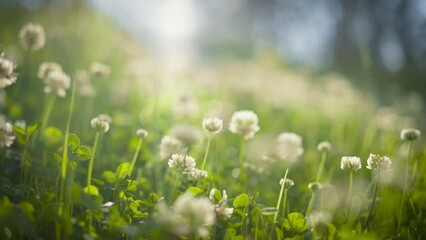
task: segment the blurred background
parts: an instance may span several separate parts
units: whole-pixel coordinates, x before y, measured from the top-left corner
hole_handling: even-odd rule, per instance
[[[384,101],[392,97],[392,93],[400,91],[416,91],[424,97],[426,93],[425,83],[426,63],[426,1],[422,0],[314,0],[267,0],[259,1],[253,0],[215,1],[173,0],[148,1],[144,0],[0,0],[0,6],[3,18],[0,24],[2,29],[15,20],[18,28],[27,21],[36,21],[32,12],[55,11],[69,12],[70,19],[79,17],[80,11],[94,11],[106,16],[109,21],[142,46],[150,55],[161,60],[165,67],[172,71],[180,71],[186,68],[224,61],[247,61],[265,53],[278,57],[284,66],[296,69],[308,69],[319,74],[324,72],[335,71],[343,75],[362,91],[370,91],[374,94],[381,94],[384,88],[389,89],[391,93],[383,97]],[[88,21],[80,24],[92,27],[92,31],[98,31],[94,22]]]

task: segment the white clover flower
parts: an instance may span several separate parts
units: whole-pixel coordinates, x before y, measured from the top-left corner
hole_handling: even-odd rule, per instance
[[[341,169],[345,171],[348,171],[355,172],[361,169],[362,166],[360,158],[355,156],[343,156],[341,159]]]
[[[181,141],[186,145],[189,146],[196,143],[200,141],[202,137],[202,135],[198,128],[193,127],[186,124],[180,124],[172,127],[170,131],[170,135],[175,138]]]
[[[93,62],[90,69],[92,74],[97,76],[104,77],[109,76],[111,71],[109,66],[103,63],[99,62]]]
[[[62,67],[57,63],[53,62],[44,62],[40,65],[37,76],[42,79],[45,79],[48,75],[50,72],[58,70],[58,71],[62,71]]]
[[[45,43],[45,33],[44,29],[41,25],[34,23],[29,23],[25,25],[24,25],[19,34],[20,43],[24,49],[33,51],[38,50],[44,47]]]
[[[294,133],[284,132],[279,135],[277,139],[277,154],[280,159],[283,160],[293,163],[303,154],[304,150],[302,144],[302,138],[298,135]]]
[[[196,164],[195,159],[190,156],[186,155],[178,154],[173,154],[169,160],[168,161],[168,166],[172,169],[176,169],[180,170],[183,174],[190,174],[195,171],[195,166]]]
[[[103,118],[102,119],[102,115],[99,115],[99,116],[92,119],[90,123],[91,127],[97,131],[106,133],[107,132],[108,132],[110,126],[110,122],[109,122]]]
[[[191,193],[187,192],[177,198],[170,211],[164,202],[159,203],[159,218],[160,222],[168,226],[173,234],[180,236],[198,235],[203,238],[209,235],[208,227],[213,225],[216,221],[216,216],[211,202],[205,197],[196,198]]]
[[[140,138],[146,138],[148,136],[148,132],[144,129],[139,129],[136,131],[136,135]]]
[[[249,139],[253,138],[255,133],[260,129],[258,125],[258,118],[256,114],[252,111],[246,110],[241,110],[243,111],[238,111],[233,114],[230,121],[229,128],[229,129],[232,133],[239,134],[243,135],[246,140]]]
[[[101,121],[104,121],[108,123],[109,124],[113,123],[112,122],[112,117],[110,115],[106,114],[99,114],[98,117]]]
[[[173,107],[174,113],[174,115],[178,118],[191,118],[197,116],[199,112],[199,108],[197,100],[190,95],[189,94],[185,94],[181,96],[180,96],[175,104],[174,109]]]
[[[0,56],[0,89],[4,89],[6,87],[11,85],[16,82],[16,78],[17,79],[15,72],[14,74],[15,65],[9,60]]]
[[[216,215],[217,218],[223,219],[227,219],[231,217],[233,213],[234,209],[235,208],[227,208],[226,206],[228,198],[226,191],[227,190],[223,190],[222,195],[222,199],[220,199],[217,203],[215,197],[215,195],[214,197],[216,191],[218,191],[218,190],[214,188],[210,191],[209,195],[209,199],[213,202],[214,206],[214,211]]]
[[[389,157],[385,156],[381,156],[377,154],[370,153],[369,157],[367,160],[367,168],[371,170],[376,170],[380,172],[388,172],[391,170],[391,166],[392,162]]]
[[[189,173],[188,176],[191,179],[195,181],[199,181],[204,179],[207,178],[208,174],[207,171],[199,169],[194,169],[194,171]]]
[[[308,187],[311,192],[315,193],[319,191],[323,188],[322,184],[321,184],[318,182],[312,182],[308,184]]]
[[[308,218],[309,225],[313,227],[314,228],[320,225],[324,225],[330,223],[330,222],[332,219],[330,213],[323,211],[315,211],[311,213]]]
[[[187,150],[182,142],[182,141],[170,136],[164,136],[161,140],[161,142],[159,146],[159,150],[160,158],[164,160],[165,159],[169,158],[172,154],[186,154]]]
[[[44,79],[44,81],[46,85],[44,89],[44,93],[48,93],[52,92],[56,94],[60,97],[65,97],[66,95],[66,89],[70,88],[70,79],[68,75],[66,74],[61,70],[52,70],[54,71],[50,71]]]
[[[204,118],[202,124],[203,129],[207,130],[210,134],[217,134],[222,130],[223,124],[223,120],[219,118],[215,117],[211,118]]]
[[[294,181],[288,178],[286,178],[284,185],[284,189],[288,189],[292,187],[293,185],[294,187]],[[282,185],[284,180],[282,177],[279,182],[280,185]]]
[[[319,143],[317,147],[317,150],[320,152],[328,152],[330,151],[332,146],[330,145],[332,144],[327,141],[323,141]]]
[[[80,95],[81,96],[90,98],[94,96],[96,92],[92,84],[88,74],[85,70],[81,70],[81,69],[75,72],[76,89],[76,93]]]
[[[408,128],[410,129],[403,129],[401,132],[400,136],[402,140],[407,141],[412,141],[416,140],[420,137],[421,133],[418,129]]]
[[[15,138],[14,134],[13,136],[13,131],[12,126],[10,123],[6,122],[3,116],[0,116],[0,148],[9,147],[12,145]]]

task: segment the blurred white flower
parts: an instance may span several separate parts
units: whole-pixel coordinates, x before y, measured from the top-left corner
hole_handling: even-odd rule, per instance
[[[355,172],[361,169],[362,166],[360,158],[355,156],[343,156],[341,159],[341,169],[345,171],[348,171]]]
[[[188,146],[189,146],[196,143],[200,141],[202,137],[202,135],[199,129],[186,124],[180,124],[172,127],[170,131],[170,135],[175,138],[181,141]]]
[[[41,25],[34,23],[27,23],[27,24],[23,26],[19,34],[20,43],[24,49],[33,51],[38,50],[44,47],[45,43],[45,33],[44,29]]]
[[[46,78],[45,76],[44,81],[46,85],[44,89],[44,93],[48,93],[52,92],[56,94],[60,97],[65,97],[66,95],[66,89],[69,89],[70,85],[70,77],[61,70],[57,69],[56,70],[50,71],[48,72]]]
[[[222,130],[223,124],[223,120],[219,118],[215,117],[211,118],[204,118],[202,124],[203,129],[207,130],[211,134],[217,134]]]
[[[196,164],[195,159],[190,156],[186,155],[178,154],[173,154],[169,160],[168,161],[168,166],[172,169],[176,169],[180,170],[183,174],[190,174],[194,172],[195,170],[195,166]]]
[[[295,162],[303,153],[304,151],[302,144],[302,137],[294,133],[284,132],[279,135],[277,139],[277,154],[280,159],[283,160],[287,161],[291,163]]]
[[[148,132],[144,129],[139,129],[136,131],[136,135],[140,138],[146,138],[148,136]]]
[[[216,201],[215,194],[216,190],[217,192],[218,190],[214,188],[210,191],[209,195],[209,199],[213,202],[214,206],[214,212],[216,213],[216,217],[222,219],[227,219],[231,217],[233,213],[234,209],[235,208],[227,208],[226,206],[228,198],[226,191],[227,190],[223,190],[222,195],[222,199],[221,199],[218,201]]]
[[[294,187],[294,181],[288,178],[286,178],[284,185],[284,189],[288,189],[292,187],[293,185]],[[279,182],[280,185],[282,185],[284,180],[282,177]]]
[[[260,129],[258,125],[258,117],[253,111],[247,110],[241,110],[243,111],[238,111],[233,114],[230,121],[229,128],[229,129],[232,133],[239,134],[243,135],[246,140],[249,139],[253,138],[255,133]]]
[[[10,123],[6,122],[5,118],[2,116],[0,116],[0,148],[9,147],[12,145],[15,138],[14,134],[13,136],[13,131],[12,126]]]
[[[199,181],[204,179],[207,178],[208,174],[207,171],[199,169],[194,169],[194,171],[189,173],[188,176],[191,179],[195,181]]]
[[[216,222],[216,215],[214,211],[212,203],[205,197],[196,198],[191,193],[187,192],[177,198],[177,199],[170,210],[163,201],[158,205],[159,212],[158,216],[160,222],[167,226],[174,235],[181,236],[198,235],[202,237],[207,237],[209,233],[208,228]]]
[[[321,184],[318,182],[312,182],[308,184],[308,187],[311,192],[315,193],[319,191],[323,188],[322,184]]]
[[[1,56],[0,57],[0,89],[4,89],[6,87],[15,83],[17,78],[15,72],[14,74],[15,65],[9,60]]]
[[[87,97],[89,98],[94,96],[96,92],[92,84],[88,73],[86,72],[88,71],[82,70],[80,69],[75,72],[76,89],[76,93],[81,96],[83,97]]]
[[[58,71],[62,71],[62,67],[57,63],[53,62],[44,62],[40,65],[37,76],[42,79],[45,79],[48,75],[50,72],[58,70]]]
[[[309,225],[314,228],[320,225],[324,225],[330,223],[330,222],[332,218],[330,213],[323,211],[315,211],[311,213],[308,218]]]
[[[113,123],[112,122],[112,117],[110,115],[106,114],[102,113],[104,114],[99,114],[98,117],[101,121],[104,121],[108,123],[109,124]]]
[[[175,104],[173,109],[174,113],[177,118],[192,118],[197,116],[199,111],[199,108],[198,103],[195,98],[188,94],[183,94],[185,95],[180,96]]]
[[[108,132],[110,126],[110,122],[106,120],[101,116],[103,115],[99,115],[99,116],[92,119],[90,123],[91,127],[97,131],[104,132],[104,133]]]
[[[402,140],[407,141],[412,141],[416,140],[420,137],[421,133],[418,129],[408,128],[410,129],[403,129],[401,132],[400,136]]]
[[[182,142],[182,141],[170,136],[164,136],[161,140],[161,142],[159,146],[159,150],[160,158],[164,160],[165,159],[169,158],[172,154],[184,154],[188,151],[187,150]]]
[[[92,74],[98,76],[102,77],[106,77],[110,75],[110,71],[111,71],[109,66],[103,63],[99,62],[95,62],[93,63],[92,64],[90,70]]]
[[[391,166],[392,162],[389,157],[385,156],[381,156],[377,154],[370,153],[369,157],[367,160],[367,168],[371,170],[376,170],[380,172],[388,172],[391,170]]]
[[[324,141],[320,142],[317,146],[317,150],[320,152],[328,152],[332,149],[330,148],[332,147],[330,142],[326,141]]]

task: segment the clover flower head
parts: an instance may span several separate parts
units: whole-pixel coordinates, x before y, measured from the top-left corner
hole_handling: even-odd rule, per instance
[[[189,125],[185,124],[178,124],[173,127],[170,131],[170,135],[175,138],[181,141],[186,145],[189,146],[198,142],[199,142],[202,137],[202,135],[199,129]]]
[[[99,62],[95,62],[93,63],[92,64],[90,70],[92,74],[97,76],[104,77],[109,76],[111,71],[109,66],[103,63]]]
[[[212,225],[216,222],[216,216],[212,204],[208,198],[204,197],[194,197],[191,193],[187,192],[178,197],[170,210],[164,202],[159,203],[159,221],[170,228],[170,232],[180,237],[194,235],[198,235],[203,238],[209,236],[208,227]]]
[[[284,185],[284,189],[288,189],[292,187],[293,185],[294,187],[294,181],[288,178],[286,178]],[[279,182],[280,185],[282,185],[284,181],[284,180],[282,177]]]
[[[107,132],[108,132],[110,126],[110,122],[108,122],[104,117],[103,119],[102,115],[100,115],[92,119],[90,123],[91,127],[97,131],[106,133]]]
[[[312,182],[308,184],[308,187],[311,192],[315,193],[319,191],[323,188],[322,184],[321,184],[318,182]]]
[[[70,88],[70,77],[61,70],[57,69],[56,70],[50,71],[44,79],[44,81],[46,85],[44,89],[44,93],[48,93],[52,92],[56,94],[60,97],[65,97],[66,95],[66,89]]]
[[[407,141],[412,141],[416,140],[420,137],[421,133],[418,129],[408,128],[410,129],[403,129],[401,132],[400,136],[402,140]]]
[[[37,76],[41,79],[45,79],[49,74],[50,72],[55,71],[62,71],[62,67],[57,63],[53,62],[44,62],[40,65]]]
[[[255,133],[260,129],[258,125],[258,117],[253,111],[247,110],[241,110],[243,111],[238,111],[233,114],[231,118],[229,126],[229,130],[233,133],[237,134],[241,134],[246,140],[249,139],[253,138]]]
[[[76,93],[80,95],[81,96],[89,98],[94,96],[96,93],[96,92],[92,84],[88,74],[87,71],[83,70],[80,69],[75,72],[76,90],[77,88]]]
[[[222,130],[223,124],[223,120],[219,118],[215,117],[211,118],[204,118],[202,124],[203,129],[207,130],[210,134],[218,134]]]
[[[184,146],[183,142],[173,137],[169,136],[164,136],[161,140],[161,142],[159,146],[159,150],[160,158],[164,160],[164,159],[168,159],[173,154],[186,154],[187,150]]]
[[[34,23],[27,23],[27,24],[23,26],[19,34],[20,43],[24,49],[34,51],[38,50],[44,47],[45,43],[45,33],[44,29],[41,25]]]
[[[317,150],[320,152],[328,152],[332,149],[330,148],[332,147],[330,142],[326,141],[324,141],[320,142],[317,146]]]
[[[298,134],[288,132],[284,132],[279,135],[277,139],[277,154],[280,159],[283,160],[293,163],[303,154],[304,150],[302,144],[302,140],[301,136],[297,135]]]
[[[173,154],[169,160],[168,161],[168,166],[172,169],[176,169],[180,170],[183,174],[192,174],[195,170],[195,166],[196,164],[195,159],[190,156],[186,155],[178,154]]]
[[[16,82],[16,78],[17,79],[15,72],[14,74],[15,65],[9,60],[1,56],[0,57],[0,89],[4,89],[6,87],[11,85]]]
[[[142,139],[147,137],[148,136],[148,132],[144,129],[139,129],[136,131],[136,135],[140,138],[142,138]]]
[[[207,171],[199,169],[197,169],[195,168],[193,172],[191,172],[188,174],[189,178],[195,181],[199,181],[204,179],[207,178],[208,174]]]
[[[7,122],[6,121],[3,116],[0,116],[0,148],[9,147],[12,145],[14,140],[15,140],[15,136],[13,134],[12,124],[11,124]]]
[[[209,195],[209,199],[213,202],[214,206],[214,210],[216,214],[216,217],[220,219],[227,219],[231,217],[233,213],[234,209],[235,208],[227,208],[226,206],[228,198],[226,190],[223,190],[222,194],[222,198],[217,201],[216,200],[215,194],[216,192],[220,193],[218,189],[213,188],[210,192]]]
[[[385,156],[381,156],[377,154],[370,153],[370,154],[367,160],[367,168],[371,170],[376,170],[380,172],[388,172],[391,170],[391,166],[392,162],[389,157]]]
[[[362,166],[360,158],[355,156],[343,156],[341,159],[341,169],[345,171],[348,171],[355,172],[361,169]]]

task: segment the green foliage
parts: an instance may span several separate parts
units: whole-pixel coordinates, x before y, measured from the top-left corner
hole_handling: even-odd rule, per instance
[[[399,141],[399,125],[393,122],[391,128],[385,128],[376,122],[378,108],[371,97],[360,95],[339,77],[296,72],[284,66],[271,56],[261,56],[244,64],[231,62],[222,65],[190,69],[183,75],[168,73],[130,38],[111,26],[108,20],[76,1],[69,8],[47,9],[31,12],[11,7],[0,8],[0,44],[5,47],[5,57],[16,56],[18,81],[4,89],[6,100],[0,104],[6,121],[25,120],[28,126],[13,124],[14,141],[11,147],[0,147],[0,239],[200,239],[205,231],[208,239],[425,239],[426,182],[425,177],[426,148],[422,139],[412,143],[409,154],[407,143]],[[200,168],[206,149],[207,133],[200,135],[203,118],[213,111],[223,118],[226,127],[233,110],[251,109],[258,114],[260,130],[252,139],[244,140],[245,148],[240,149],[242,138],[223,127],[222,132],[211,136],[211,146],[204,169],[209,173],[205,179],[195,180],[187,174],[171,174],[167,162],[160,154],[161,137],[169,135],[184,139],[186,153],[196,159],[196,167]],[[45,61],[57,61],[74,82],[81,83],[76,70],[84,70],[97,95],[85,96],[78,85],[69,130],[74,133],[64,136],[72,91],[63,98],[57,98],[50,120],[43,131],[38,131],[44,108],[43,80],[37,78],[38,67]],[[378,197],[372,199],[374,173],[365,167],[354,173],[354,189],[351,200],[347,195],[348,172],[339,171],[340,156],[359,155],[364,163],[371,151],[391,157],[395,172],[380,175]],[[40,22],[46,29],[47,45],[41,51],[27,52],[19,47],[18,31],[27,20]],[[302,138],[303,155],[292,163],[281,159],[275,151],[276,138],[283,130],[298,133]],[[213,223],[196,226],[204,216],[197,215],[197,208],[177,202],[186,191],[196,198],[211,201]],[[90,125],[90,120],[102,111],[112,116],[108,133],[101,133],[95,155],[92,145],[96,132]],[[280,189],[279,182],[286,168],[295,185],[286,190],[287,198],[277,210],[276,204]],[[110,76],[90,73],[90,64],[97,61],[107,63],[111,70]],[[409,109],[398,109],[404,102],[391,107],[399,120],[412,116],[422,116],[423,112],[408,113]],[[135,154],[139,141],[134,131],[142,127],[150,133],[142,142],[139,155]],[[308,184],[318,180],[324,187],[316,193],[311,205]],[[325,155],[317,151],[316,145],[323,140],[331,141],[332,150]],[[321,156],[326,156],[321,179],[314,179]],[[91,186],[87,186],[89,160],[95,157]],[[408,162],[407,188],[397,172],[404,168]],[[400,231],[396,226],[399,207],[403,205]],[[184,123],[189,127],[180,132],[173,127]],[[137,160],[131,175],[130,163],[134,155]],[[178,81],[160,82],[164,75]],[[238,169],[240,156],[245,170]],[[406,192],[406,202],[400,198]],[[190,110],[200,111],[192,116]],[[312,211],[307,213],[308,205],[312,206]],[[181,232],[191,228],[190,234]],[[314,217],[315,212],[325,213]]]

